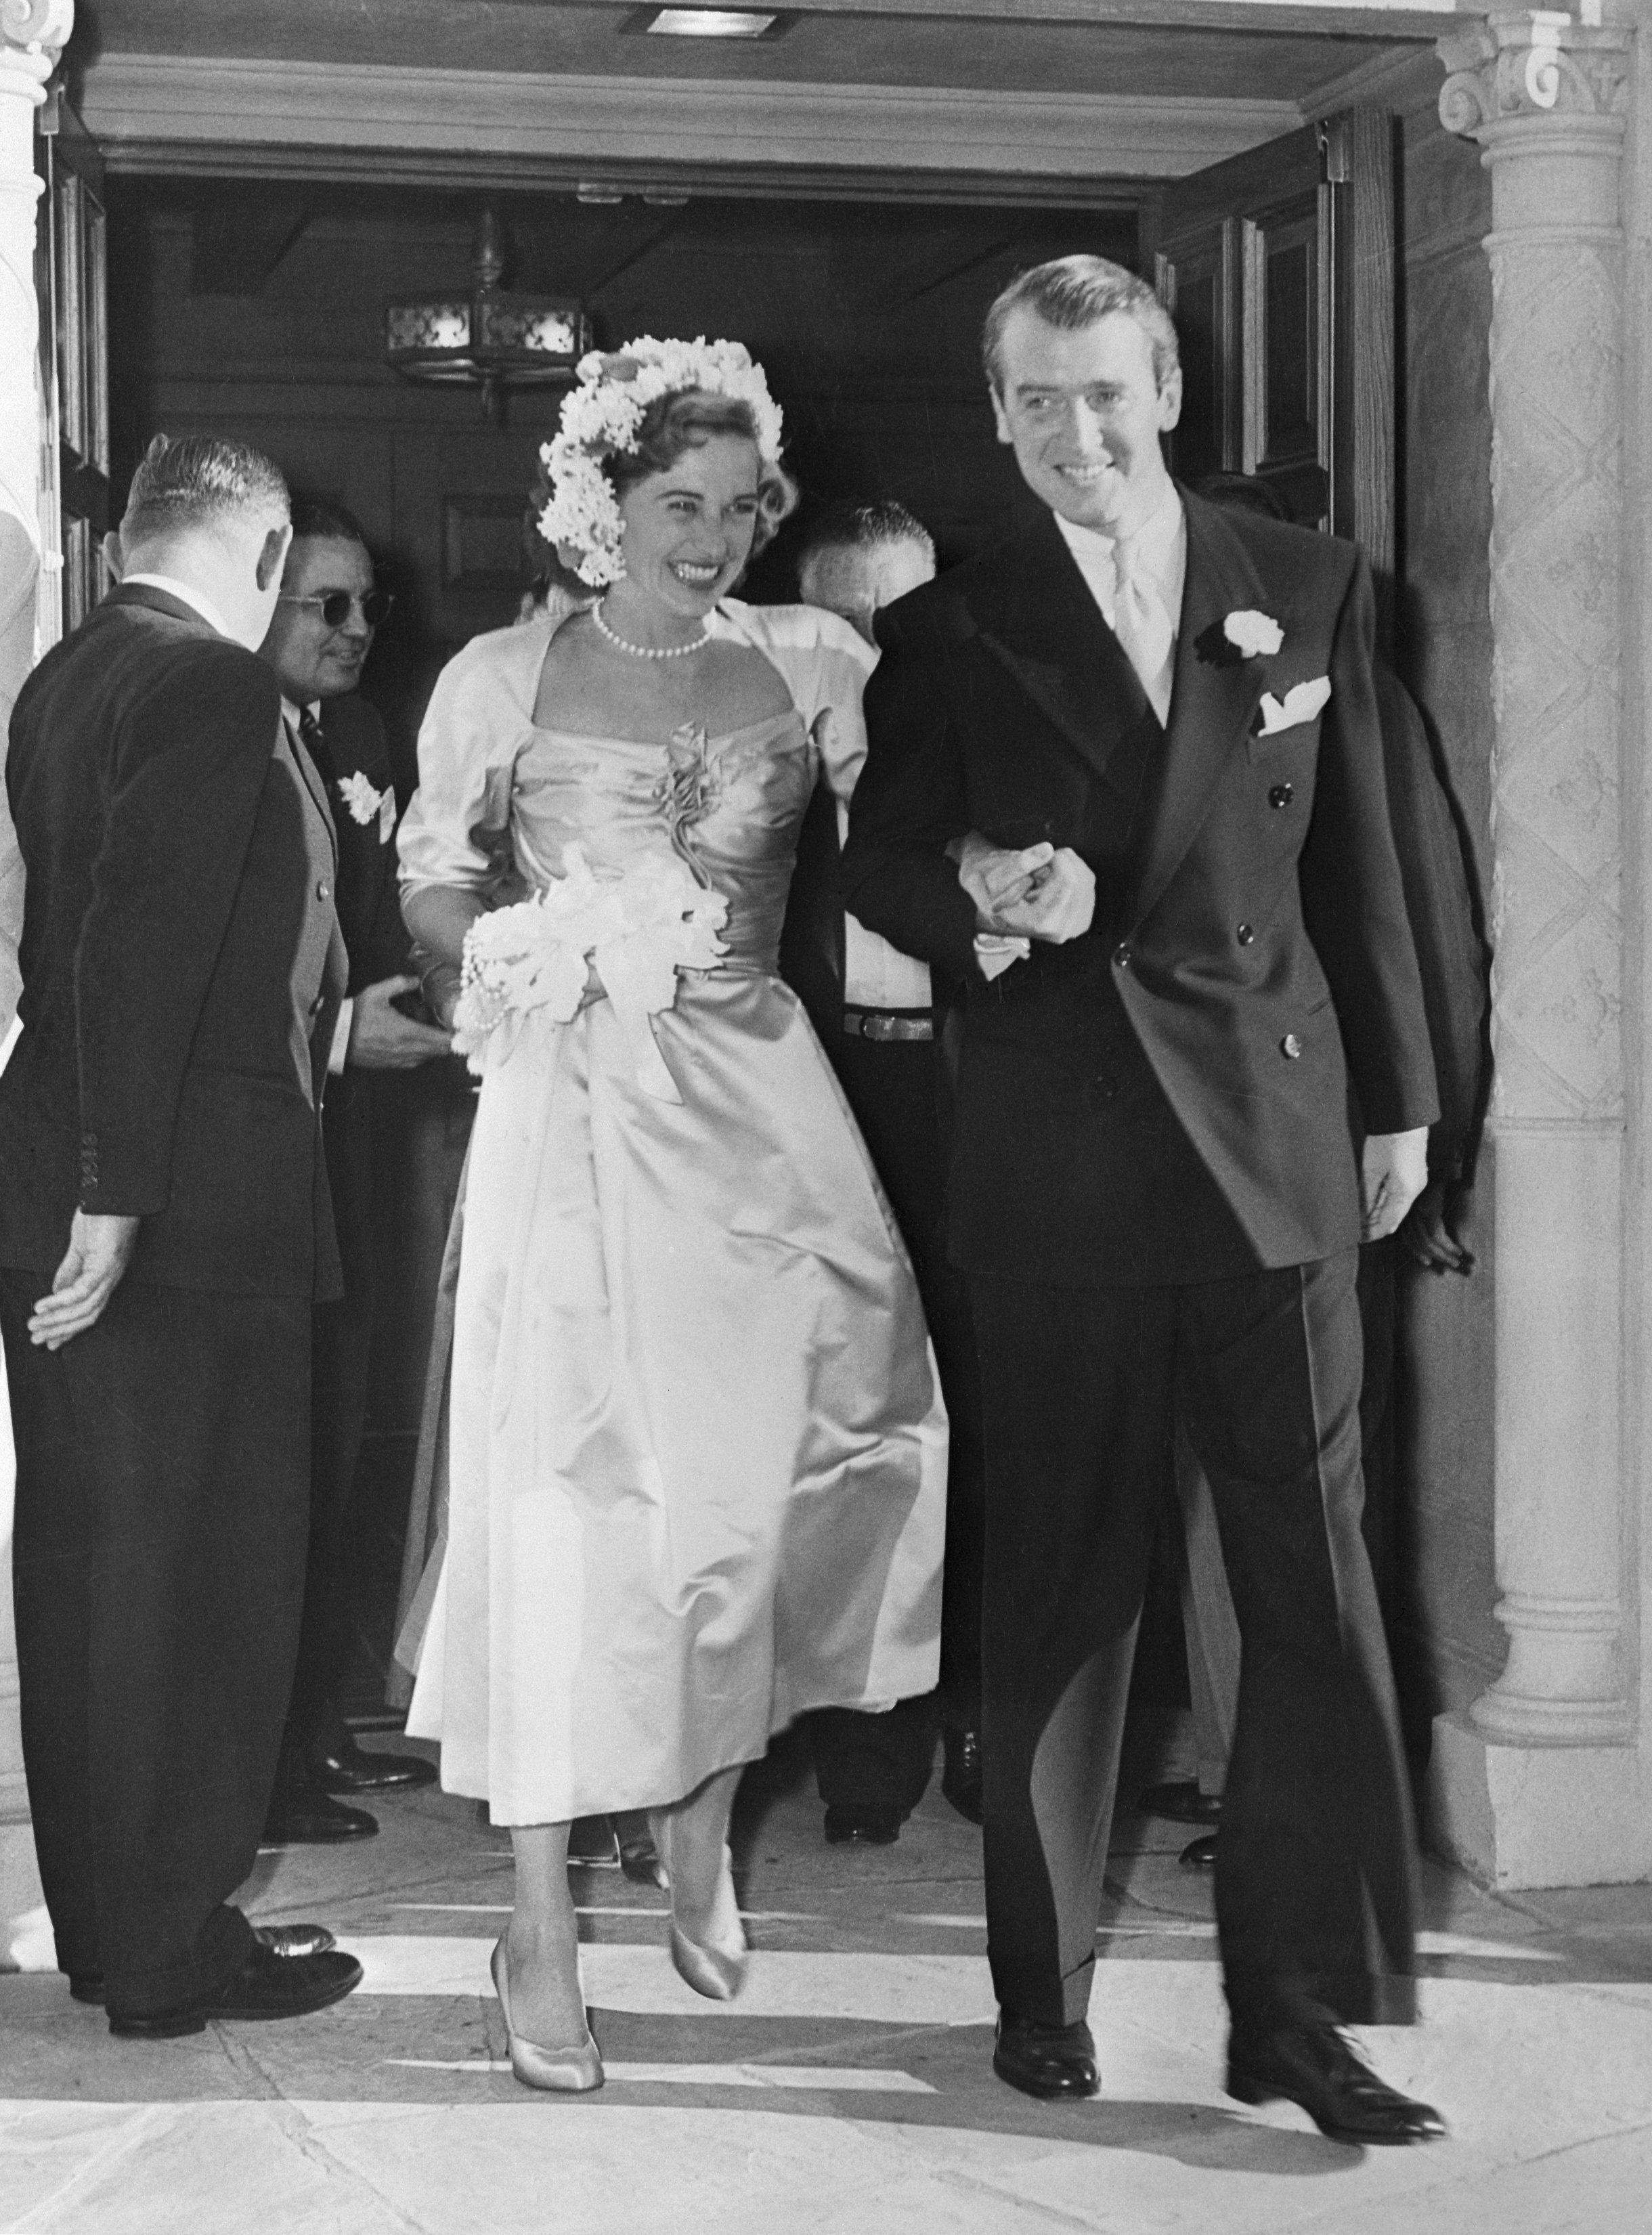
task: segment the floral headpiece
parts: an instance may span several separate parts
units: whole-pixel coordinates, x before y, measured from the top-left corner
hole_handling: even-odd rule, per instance
[[[725,340],[659,340],[645,335],[615,353],[591,352],[576,368],[579,384],[563,401],[557,435],[540,452],[551,485],[551,498],[538,518],[539,531],[548,543],[580,551],[575,570],[581,580],[597,588],[620,579],[622,521],[613,489],[601,470],[601,459],[617,451],[635,452],[643,418],[649,406],[666,395],[692,391],[731,398],[748,406],[755,422],[759,454],[765,465],[778,465],[783,416],[770,394],[764,372],[743,344]]]

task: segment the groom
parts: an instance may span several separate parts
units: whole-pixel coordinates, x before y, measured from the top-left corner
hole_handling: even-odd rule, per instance
[[[1000,2077],[1033,2095],[1090,2095],[1098,2084],[1086,2015],[1129,1675],[1173,1418],[1181,1416],[1210,1481],[1245,1647],[1215,1891],[1230,2027],[1228,2088],[1239,2100],[1294,2099],[1329,2133],[1360,2142],[1419,2142],[1444,2132],[1436,2113],[1386,2088],[1335,2029],[1413,2014],[1412,1838],[1390,1675],[1360,1521],[1358,1243],[1393,1231],[1421,1185],[1435,1091],[1419,980],[1389,825],[1372,672],[1373,595],[1364,560],[1349,544],[1205,504],[1170,481],[1160,449],[1182,403],[1176,331],[1150,289],[1115,265],[1078,255],[1024,273],[991,306],[984,350],[998,431],[1046,513],[1028,534],[903,599],[880,618],[883,657],[866,694],[871,756],[856,791],[844,868],[848,902],[869,927],[969,982],[951,1184],[951,1248],[969,1275],[984,1386],[988,1481],[983,1645],[987,1891]]]

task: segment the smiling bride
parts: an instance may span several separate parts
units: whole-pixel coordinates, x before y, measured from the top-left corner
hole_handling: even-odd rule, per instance
[[[602,2066],[586,2021],[566,1860],[571,1818],[646,1807],[672,1884],[672,1959],[691,1987],[724,2000],[739,1990],[746,1957],[726,1838],[738,1771],[796,1715],[818,1707],[884,1707],[935,1682],[947,1429],[914,1280],[866,1154],[798,1002],[774,972],[797,832],[817,773],[811,733],[777,661],[707,621],[795,500],[780,467],[781,415],[739,344],[645,341],[584,362],[545,457],[541,535],[559,555],[563,609],[473,641],[439,678],[420,739],[420,787],[401,831],[404,913],[442,982],[434,998],[482,1079],[465,1192],[448,1416],[449,1544],[426,1628],[409,1730],[441,1740],[443,1786],[482,1799],[514,1837],[517,1901],[493,1964],[517,2078],[543,2088],[596,2087]],[[786,673],[800,697],[827,687],[839,622],[796,611]]]

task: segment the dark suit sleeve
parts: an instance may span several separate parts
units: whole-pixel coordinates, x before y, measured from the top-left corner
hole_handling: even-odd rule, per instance
[[[149,1216],[167,1208],[174,1123],[192,1042],[238,892],[278,733],[281,698],[273,674],[252,654],[223,642],[203,642],[180,652],[155,685],[124,716],[112,745],[104,829],[75,956],[75,976],[82,1138],[81,1208],[92,1213]]]
[[[939,667],[946,652],[935,632],[903,619],[892,609],[880,616],[877,631],[882,654],[864,692],[869,755],[854,790],[842,869],[846,903],[860,921],[904,953],[942,967],[956,979],[974,980],[976,911],[944,849],[970,830],[960,743]]]
[[[1429,1141],[1429,1170],[1434,1178],[1459,1178],[1468,1164],[1481,1106],[1488,997],[1487,958],[1478,933],[1461,838],[1420,713],[1399,678],[1380,665],[1375,680],[1384,739],[1387,796],[1407,912],[1418,959],[1441,1109]]]
[[[1333,692],[1322,720],[1313,822],[1300,862],[1304,919],[1330,986],[1366,1131],[1382,1135],[1432,1124],[1439,1113],[1424,1000],[1388,809],[1383,744],[1373,672],[1374,611],[1369,571],[1358,553],[1337,624],[1328,671]]]

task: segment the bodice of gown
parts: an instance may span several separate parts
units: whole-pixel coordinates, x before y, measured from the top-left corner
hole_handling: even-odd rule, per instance
[[[511,786],[510,834],[517,868],[537,888],[562,874],[567,849],[577,842],[595,873],[622,871],[646,854],[669,849],[687,862],[700,882],[728,899],[723,969],[773,971],[800,828],[815,780],[815,750],[799,713],[792,710],[714,738],[697,725],[679,730],[666,746],[537,728],[515,762]]]

